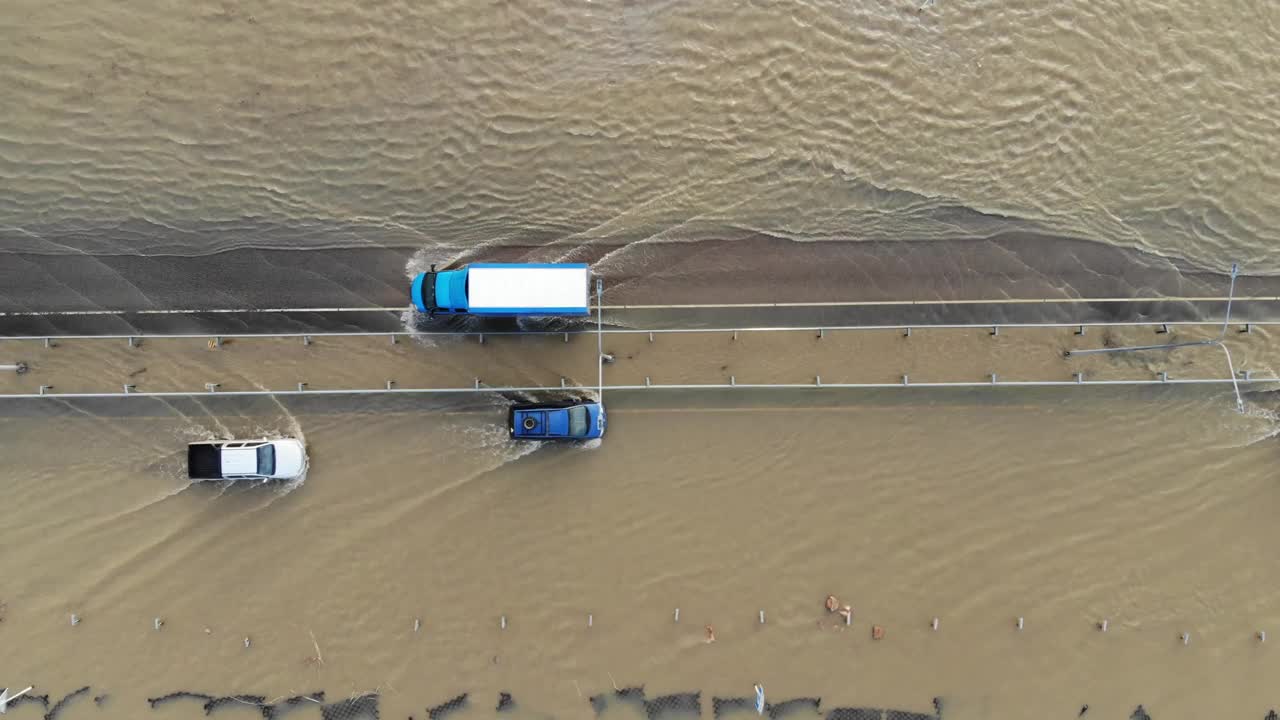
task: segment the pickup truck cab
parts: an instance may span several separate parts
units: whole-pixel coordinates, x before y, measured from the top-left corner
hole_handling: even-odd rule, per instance
[[[508,414],[509,431],[512,438],[528,440],[583,440],[603,437],[607,424],[605,411],[602,403],[587,401],[559,403],[514,405],[510,408]]]
[[[301,441],[291,438],[278,439],[240,440],[191,443],[188,447],[188,477],[193,480],[291,480],[299,478],[305,473],[308,464],[304,445]]]

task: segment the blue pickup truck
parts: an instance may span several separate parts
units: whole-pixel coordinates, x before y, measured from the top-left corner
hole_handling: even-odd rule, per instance
[[[604,434],[607,423],[603,406],[597,401],[515,405],[510,408],[508,414],[508,424],[511,437],[515,439],[534,440],[579,440],[601,438]]]

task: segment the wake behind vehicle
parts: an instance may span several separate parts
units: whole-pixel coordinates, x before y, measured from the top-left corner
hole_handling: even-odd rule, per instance
[[[307,469],[307,456],[302,442],[292,438],[239,441],[240,440],[191,443],[188,447],[188,477],[193,480],[292,480],[301,477]]]
[[[475,263],[459,269],[436,271],[433,264],[431,270],[415,277],[411,285],[411,301],[418,311],[432,315],[469,315],[499,317],[526,316],[581,316],[590,314],[589,299],[590,270],[586,263]]]
[[[604,435],[607,423],[604,409],[601,403],[590,401],[515,405],[508,410],[509,433],[513,439],[536,440],[579,440],[599,438]]]

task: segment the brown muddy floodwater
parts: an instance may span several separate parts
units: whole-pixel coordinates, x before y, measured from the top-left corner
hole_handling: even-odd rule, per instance
[[[969,719],[1129,718],[1140,703],[1155,719],[1260,719],[1280,703],[1278,402],[1266,386],[1249,389],[1241,416],[1227,386],[1123,388],[620,392],[609,395],[610,434],[594,446],[537,447],[509,441],[502,421],[510,396],[0,400],[0,687],[35,686],[49,701],[10,707],[17,720],[199,718],[206,699],[145,702],[175,692],[253,696],[209,704],[215,715],[275,719],[286,698],[324,690],[326,704],[373,692],[385,720],[491,717],[504,691],[522,718],[672,720],[764,686],[769,702],[821,697],[784,719],[829,720],[906,719],[887,710]],[[1242,263],[1244,295],[1280,297],[1280,12],[1273,2],[878,0],[525,0],[217,0],[210,2],[9,0],[0,17],[0,334],[143,333],[142,317],[7,315],[67,310],[377,308],[367,316],[284,313],[271,330],[421,329],[401,321],[409,275],[428,266],[477,260],[588,261],[618,304],[1222,295],[1229,263]],[[0,374],[0,392],[166,390],[358,387],[595,382],[594,342],[582,336],[471,341],[291,340],[178,341],[0,340],[0,365],[27,360],[28,375]],[[1062,350],[1105,343],[1102,331],[984,331],[874,334],[610,337],[609,383],[876,382],[1003,379],[1226,377],[1222,352],[1209,346],[1165,356],[1063,359]],[[189,440],[283,434],[305,437],[312,460],[306,481],[287,486],[189,485],[181,452]],[[1222,306],[1142,303],[1046,308],[1057,322],[1213,318]],[[863,310],[733,314],[732,325],[921,323],[944,316]],[[1237,368],[1272,377],[1280,366],[1272,330],[1228,337]],[[618,320],[619,327],[723,327],[724,316],[655,311]],[[366,706],[325,710],[304,698],[290,712],[312,720],[372,718]],[[210,318],[153,315],[145,332],[207,330]],[[217,332],[263,332],[266,318],[222,315]],[[848,627],[822,608],[829,593],[854,607]],[[970,306],[963,321],[1006,322],[1005,310]],[[641,684],[648,698],[699,691],[698,701],[631,702]],[[1164,340],[1147,329],[1114,332],[1112,343]],[[1277,316],[1274,300],[1241,306],[1256,321]],[[462,716],[427,711],[469,692]]]
[[[1270,707],[1280,658],[1254,634],[1280,625],[1280,605],[1264,588],[1280,569],[1274,400],[1266,390],[1249,391],[1247,414],[1235,414],[1229,388],[1142,388],[631,392],[612,395],[607,440],[587,446],[539,447],[506,438],[504,397],[329,397],[7,401],[0,416],[8,520],[0,526],[6,677],[35,678],[54,699],[85,684],[112,697],[97,708],[86,694],[74,712],[116,717],[192,717],[204,701],[179,700],[147,711],[145,699],[181,690],[278,698],[325,690],[329,701],[376,690],[382,717],[414,716],[467,691],[469,717],[491,715],[500,692],[511,693],[521,716],[592,717],[586,697],[643,684],[649,697],[700,690],[707,714],[713,697],[748,696],[762,682],[771,701],[818,696],[824,705],[930,712],[936,696],[950,718],[1057,716],[1088,705],[1101,717],[1126,717],[1140,703],[1156,717],[1251,716]],[[143,392],[195,387],[215,376],[226,390],[290,387],[301,369],[315,388],[375,386],[392,376],[404,387],[468,385],[470,371],[504,384],[555,382],[554,368],[567,368],[571,384],[593,382],[594,338],[535,337],[386,342],[386,338],[235,339],[215,349],[198,340],[64,340],[50,350],[33,341],[5,341],[33,360],[27,375],[6,380],[6,393],[48,382],[61,392],[112,390],[126,377]],[[1060,330],[923,330],[743,335],[607,336],[607,383],[629,383],[640,372],[671,382],[722,382],[729,371],[759,382],[802,382],[816,370],[831,381],[891,381],[891,367],[908,367],[920,381],[978,379],[978,368],[997,368],[1008,379],[1065,379],[1082,366],[1095,379],[1223,376],[1226,367],[1216,347],[1145,357],[1061,358],[1063,347],[1093,347],[1103,338]],[[304,482],[280,486],[191,485],[184,477],[184,444],[195,439],[283,434],[305,437],[313,465]],[[1237,366],[1273,376],[1275,345],[1262,328],[1231,339]],[[848,627],[822,607],[828,592],[854,608]],[[1151,328],[1111,331],[1113,343],[1150,340]],[[623,702],[604,708],[611,718],[644,712]],[[1195,339],[1217,330],[1181,328],[1179,339]]]

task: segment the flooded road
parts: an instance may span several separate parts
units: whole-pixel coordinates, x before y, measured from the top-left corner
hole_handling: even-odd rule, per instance
[[[496,384],[594,384],[595,350],[585,336],[421,342],[407,300],[408,278],[430,266],[483,261],[590,262],[613,305],[1143,297],[1123,304],[619,312],[607,320],[622,329],[878,324],[895,328],[861,333],[609,337],[608,383],[878,382],[1003,379],[1226,378],[1225,357],[1212,346],[1161,356],[1062,358],[1065,348],[1166,340],[1149,326],[1128,331],[929,331],[902,338],[900,327],[935,322],[1154,322],[1221,318],[1223,304],[1149,299],[1223,296],[1231,263],[1241,263],[1240,295],[1280,298],[1279,14],[1274,4],[1250,0],[1057,3],[587,0],[389,2],[223,0],[207,3],[12,0],[0,15],[0,335],[394,331],[404,338],[363,340],[205,340],[0,341],[0,364],[29,361],[28,375],[0,375],[0,390],[222,390]],[[0,399],[0,683],[59,696],[92,685],[59,720],[201,716],[201,700],[146,705],[174,691],[284,698],[325,689],[328,702],[377,691],[381,718],[447,720],[426,710],[471,691],[468,715],[491,716],[503,691],[528,718],[594,718],[590,697],[644,684],[647,697],[699,690],[703,717],[715,715],[714,697],[823,698],[818,714],[854,707],[933,713],[936,696],[951,718],[1096,717],[1258,718],[1280,703],[1276,682],[1276,400],[1266,386],[1247,387],[1245,415],[1219,387],[626,392],[609,397],[610,436],[596,447],[535,447],[509,442],[501,420],[510,397]],[[193,439],[300,434],[313,460],[305,482],[285,487],[189,486],[181,449]],[[1236,369],[1275,375],[1273,331],[1229,336]],[[243,697],[210,709],[242,717],[275,716]],[[140,315],[145,310],[266,309],[278,314]],[[1243,303],[1236,319],[1277,320],[1276,301]],[[627,695],[600,711],[612,720],[646,715]],[[821,606],[829,593],[854,607],[846,630]],[[303,699],[299,717],[357,720]],[[831,720],[902,719],[879,711],[834,713]],[[43,718],[45,706],[11,707],[18,720]]]
[[[467,691],[476,699],[462,713],[487,717],[489,698],[510,692],[530,716],[591,717],[586,697],[640,684],[651,697],[694,690],[730,698],[764,681],[772,698],[821,696],[826,704],[932,712],[932,697],[945,701],[947,718],[1004,717],[1090,707],[1120,718],[1139,703],[1158,717],[1191,717],[1230,706],[1267,709],[1280,660],[1254,634],[1280,623],[1280,607],[1256,588],[1275,572],[1272,492],[1277,403],[1264,386],[1247,390],[1247,414],[1236,414],[1229,387],[1074,388],[637,392],[613,394],[605,443],[544,447],[507,439],[504,398],[495,396],[261,397],[4,401],[6,501],[24,510],[0,529],[5,587],[5,637],[26,649],[6,659],[5,673],[37,677],[46,688],[89,684],[113,690],[107,716],[136,716],[146,699],[179,690],[276,698],[326,688],[329,700],[376,691],[383,716],[412,715]],[[818,369],[829,382],[868,380],[974,380],[994,366],[1009,380],[1091,378],[1224,377],[1218,348],[1192,348],[1164,354],[1062,358],[1062,350],[1158,339],[1150,326],[1131,329],[966,329],[793,332],[606,335],[606,382],[723,383],[728,374],[761,382],[803,382]],[[213,347],[199,339],[91,340],[5,341],[34,358],[27,374],[3,377],[6,393],[47,382],[58,392],[113,390],[127,377],[143,392],[179,390],[216,377],[224,390],[289,389],[300,371],[316,389],[372,386],[393,375],[401,387],[466,386],[474,373],[495,384],[593,383],[595,347],[591,335],[427,339],[237,338]],[[303,437],[312,469],[300,484],[249,486],[186,481],[183,445],[194,440],[265,435]],[[1274,376],[1276,347],[1266,327],[1228,338],[1238,367]],[[854,607],[848,626],[821,606],[828,592]],[[1183,342],[1216,335],[1217,327],[1175,327]],[[162,711],[186,718],[199,704]],[[624,702],[608,716],[633,717]]]

